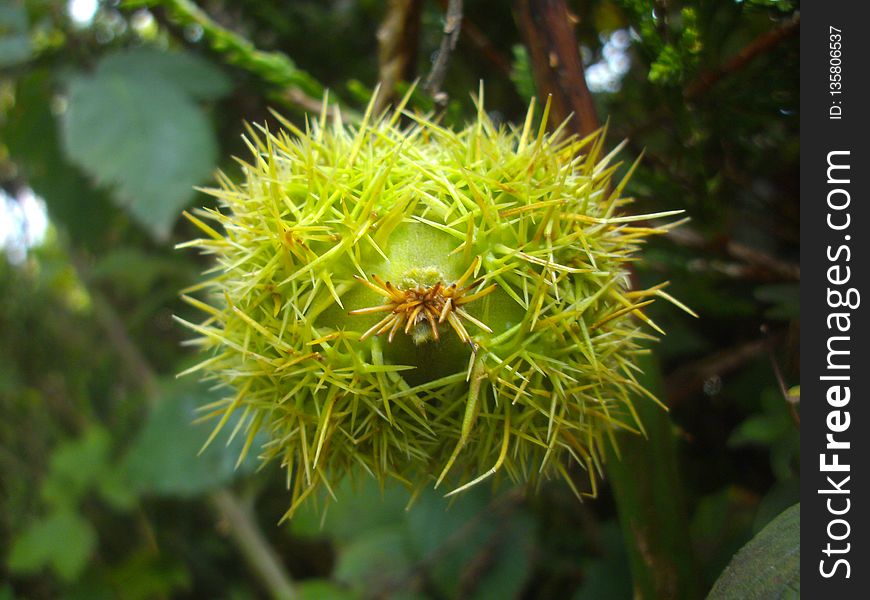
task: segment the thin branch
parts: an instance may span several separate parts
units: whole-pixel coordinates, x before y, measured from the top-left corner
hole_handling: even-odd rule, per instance
[[[781,25],[760,35],[724,65],[700,75],[684,88],[683,95],[688,100],[695,100],[710,90],[713,85],[726,76],[730,76],[744,67],[755,58],[770,50],[776,45],[791,35],[797,33],[799,26],[799,12]],[[652,130],[660,130],[675,119],[667,105],[661,105],[657,108],[648,113],[644,122],[630,126],[627,130],[621,130],[618,136],[632,140],[638,139],[640,135]]]
[[[461,31],[461,36],[469,41],[491,64],[495,68],[506,77],[510,77],[512,69],[512,63],[499,49],[481,29],[481,28],[466,15],[463,15]],[[448,0],[439,0],[439,4],[445,11],[448,4]]]
[[[342,122],[347,123],[358,123],[362,117],[357,111],[346,108],[339,108],[336,100],[330,96],[329,103],[325,105],[323,101],[319,100],[307,95],[301,90],[297,88],[292,88],[278,96],[284,101],[311,114],[318,115],[326,111],[327,116],[331,119],[333,119],[340,114]]]
[[[781,260],[775,257],[769,255],[757,249],[730,239],[726,246],[726,251],[733,257],[743,261],[747,264],[765,269],[780,276],[785,279],[800,280],[800,265]]]
[[[451,52],[455,49],[461,28],[463,7],[462,0],[449,0],[446,12],[441,44],[431,71],[424,84],[424,88],[433,96],[438,104],[445,104],[446,98],[444,98],[441,89],[445,76]]]
[[[229,490],[221,489],[211,494],[209,498],[231,525],[233,536],[242,554],[273,598],[284,600],[297,598],[292,581],[281,564],[277,554],[260,531],[250,513],[242,509],[239,501]],[[109,342],[116,351],[127,371],[144,393],[148,404],[152,405],[160,399],[158,380],[153,368],[131,338],[120,317],[111,304],[89,280],[85,261],[71,249],[69,256],[91,299],[97,321],[104,331]]]
[[[798,32],[800,23],[800,13],[796,12],[793,16],[777,27],[762,34],[745,47],[735,56],[720,66],[701,75],[687,86],[684,93],[685,99],[693,99],[703,94],[716,84],[719,80],[740,70],[756,58],[767,52],[788,37]]]
[[[255,519],[248,507],[243,505],[236,496],[223,488],[212,494],[210,500],[229,525],[229,532],[239,547],[250,569],[255,572],[266,585],[272,597],[277,600],[293,600],[299,597],[295,587],[265,537],[256,525]]]
[[[766,337],[741,344],[724,350],[685,365],[669,375],[665,381],[669,408],[673,408],[691,397],[702,389],[705,381],[712,377],[721,376],[736,370],[749,361],[763,354],[769,342]]]
[[[550,115],[550,124],[556,126],[569,119],[569,132],[584,136],[598,129],[599,123],[592,96],[587,86],[581,57],[571,18],[565,0],[515,0],[513,7],[515,19],[528,48],[538,92],[541,97],[552,96],[552,105]]]
[[[281,89],[281,93],[277,97],[305,110],[312,110],[321,103],[318,98],[323,96],[324,88],[318,81],[305,71],[298,68],[291,58],[281,52],[269,52],[258,50],[250,41],[222,26],[215,21],[195,3],[189,0],[146,0],[145,5],[164,7],[174,22],[184,26],[195,26],[201,28],[203,36],[213,51],[222,56],[227,63],[250,72]]]
[[[767,350],[771,365],[781,393],[788,407],[790,415],[796,427],[800,429],[800,417],[795,405],[799,402],[799,397],[797,400],[790,394],[778,361],[775,352],[775,343],[770,334],[770,329],[766,324],[761,327],[762,333],[766,336],[767,342]]]
[[[411,81],[414,77],[417,59],[421,17],[422,0],[389,0],[384,17],[377,31],[380,93],[376,101],[375,112],[378,113],[391,102],[396,91],[396,84],[402,81]]]
[[[760,250],[739,242],[728,240],[723,243],[711,242],[698,232],[686,226],[682,226],[668,231],[666,236],[680,246],[716,253],[723,253],[753,268],[754,269],[739,269],[736,274],[743,278],[767,278],[771,277],[784,280],[800,280],[800,266],[770,255]]]

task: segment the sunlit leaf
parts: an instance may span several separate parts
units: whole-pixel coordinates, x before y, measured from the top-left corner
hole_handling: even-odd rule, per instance
[[[79,74],[71,79],[69,87],[69,105],[65,118],[65,148],[69,157],[102,184],[111,188],[117,201],[158,239],[166,239],[181,210],[192,197],[194,186],[208,179],[215,165],[217,148],[213,130],[204,113],[185,88],[173,78],[162,77],[159,65],[140,71],[122,71],[110,63],[111,68],[99,69],[92,75]]]
[[[231,92],[231,81],[215,64],[189,52],[168,52],[146,47],[142,47],[108,55],[101,61],[97,72],[102,75],[118,75],[123,77],[135,72],[137,78],[152,80],[163,80],[194,98],[204,100],[215,100]]]

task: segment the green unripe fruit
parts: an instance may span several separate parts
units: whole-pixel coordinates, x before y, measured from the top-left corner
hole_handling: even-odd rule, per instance
[[[202,324],[188,324],[209,356],[196,368],[233,391],[224,403],[209,408],[221,428],[232,412],[241,413],[238,429],[247,435],[246,453],[260,430],[270,439],[260,450],[263,460],[277,460],[286,468],[293,509],[322,484],[329,488],[350,470],[360,467],[378,479],[395,478],[412,488],[446,480],[455,492],[495,475],[533,482],[556,474],[569,481],[567,466],[576,461],[588,470],[594,491],[606,441],[617,428],[640,431],[631,398],[646,393],[635,380],[635,355],[642,351],[644,308],[656,295],[671,299],[660,288],[630,291],[627,265],[645,237],[665,230],[634,223],[677,213],[625,217],[620,211],[630,201],[621,195],[626,180],[614,185],[612,155],[602,156],[603,133],[580,139],[532,130],[534,106],[521,129],[496,129],[480,107],[477,121],[455,133],[425,118],[397,111],[351,126],[323,119],[304,132],[283,121],[287,131],[248,130],[252,161],[243,165],[244,181],[237,184],[220,175],[220,189],[206,190],[218,198],[222,208],[198,213],[222,226],[223,234],[190,215],[208,237],[185,244],[215,255],[216,263],[204,285],[205,301],[184,296],[207,314]]]

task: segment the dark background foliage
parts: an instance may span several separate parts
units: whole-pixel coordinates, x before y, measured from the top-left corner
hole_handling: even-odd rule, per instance
[[[325,87],[349,115],[362,111],[379,78],[397,93],[429,72],[442,37],[445,2],[366,0],[209,0],[192,2],[98,2],[94,13],[73,19],[88,1],[12,0],[0,4],[0,245],[0,550],[0,598],[252,598],[299,594],[304,598],[557,598],[702,597],[737,550],[798,498],[797,364],[799,255],[798,170],[798,14],[793,2],[770,0],[677,1],[599,0],[567,2],[599,119],[608,123],[610,145],[627,138],[624,161],[645,155],[628,188],[641,210],[685,208],[692,222],[649,245],[636,273],[641,282],[672,281],[668,291],[700,314],[696,320],[662,303],[651,314],[666,331],[645,371],[671,409],[652,413],[651,441],[630,441],[597,498],[581,503],[557,481],[529,495],[518,489],[478,487],[449,505],[437,493],[427,493],[406,513],[406,492],[352,481],[325,518],[313,508],[277,527],[288,501],[280,469],[249,460],[235,468],[238,447],[216,444],[196,458],[209,427],[189,426],[210,392],[176,374],[194,361],[172,316],[189,314],[177,292],[197,281],[206,261],[172,247],[195,234],[178,216],[184,208],[209,203],[193,186],[208,183],[215,167],[236,174],[232,155],[244,155],[242,121],[274,123],[269,106],[302,124],[305,111],[318,108]],[[535,91],[534,67],[509,2],[465,2],[463,29],[444,81],[444,121],[458,125],[474,113],[470,96],[484,80],[487,109],[498,122],[518,123]],[[413,103],[426,110],[433,101],[419,89]],[[400,60],[399,76],[387,77],[388,60]],[[39,231],[40,206],[47,208],[48,229]],[[387,25],[404,10],[400,27]]]

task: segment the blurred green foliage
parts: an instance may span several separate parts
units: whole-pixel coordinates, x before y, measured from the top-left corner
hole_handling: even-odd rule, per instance
[[[407,493],[397,489],[379,490],[358,473],[349,475],[342,498],[324,516],[313,503],[287,525],[275,525],[286,508],[285,482],[270,465],[257,474],[254,455],[236,468],[241,439],[227,446],[225,436],[196,457],[210,427],[193,425],[196,408],[221,396],[191,381],[167,383],[192,362],[171,316],[189,314],[177,291],[195,283],[209,259],[172,251],[173,244],[195,235],[178,217],[183,208],[210,203],[194,186],[207,185],[215,168],[238,174],[232,155],[244,155],[242,120],[275,123],[267,108],[275,107],[301,126],[325,87],[351,117],[362,109],[378,79],[377,30],[388,3],[378,0],[99,2],[93,16],[76,22],[65,0],[10,0],[0,5],[0,217],[10,223],[0,262],[0,562],[0,598],[255,598],[269,596],[212,495],[231,488],[303,598],[630,598],[632,539],[621,529],[614,489],[606,484],[598,499],[581,503],[556,482],[534,492],[480,487],[450,502],[427,490],[406,511]],[[697,320],[661,306],[651,314],[669,334],[655,347],[670,415],[663,429],[674,451],[653,469],[626,462],[622,469],[642,487],[670,470],[678,474],[690,527],[670,534],[687,537],[702,591],[708,591],[737,551],[798,498],[798,431],[770,362],[779,363],[786,388],[798,382],[798,36],[783,34],[734,68],[733,57],[795,23],[794,3],[772,0],[651,3],[634,0],[569,1],[584,61],[611,79],[589,82],[612,144],[626,137],[625,161],[646,152],[629,190],[649,212],[685,207],[690,225],[650,244],[636,274],[641,283],[671,280],[670,293],[700,313]],[[446,123],[461,123],[474,109],[469,97],[485,81],[487,107],[498,122],[517,123],[534,91],[532,67],[506,2],[465,3],[466,28],[448,70]],[[441,38],[442,3],[421,2],[416,76],[425,76]],[[25,249],[19,209],[31,191],[45,201],[50,223],[43,242]],[[428,111],[432,101],[418,92],[413,106]]]
[[[216,162],[217,146],[211,124],[195,101],[216,99],[229,91],[229,83],[223,74],[208,63],[189,54],[160,52],[146,49],[113,53],[102,58],[92,73],[73,76],[68,83],[68,105],[64,122],[64,150],[70,159],[93,177],[97,184],[112,188],[114,198],[150,233],[159,240],[165,240],[180,211],[191,201],[194,185],[208,178]]]

